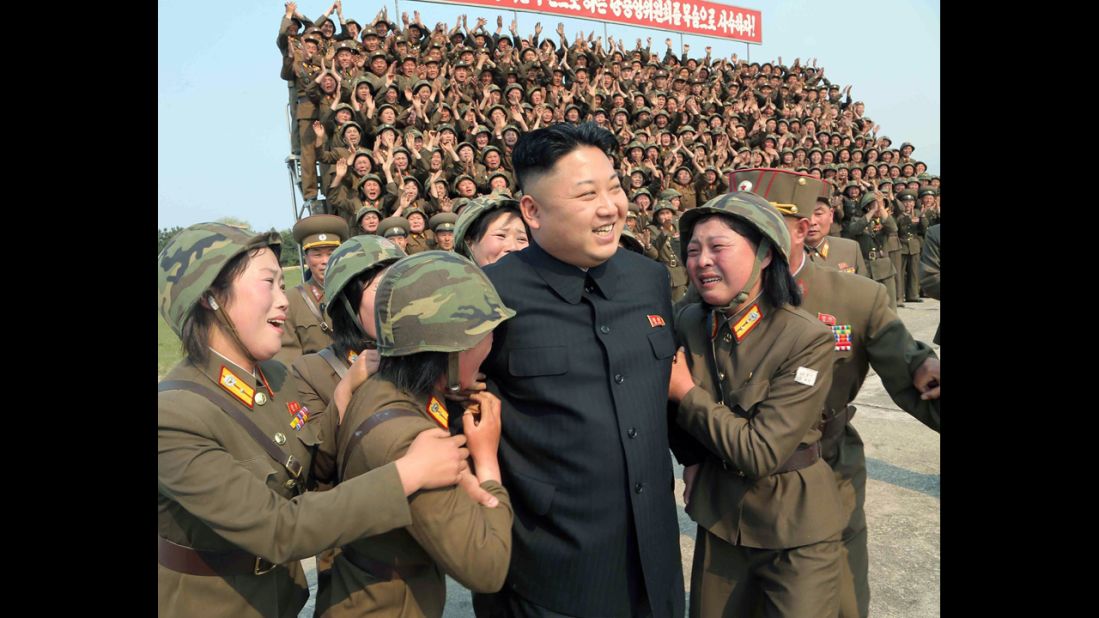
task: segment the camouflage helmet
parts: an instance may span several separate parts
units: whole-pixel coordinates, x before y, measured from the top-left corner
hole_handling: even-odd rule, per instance
[[[462,209],[454,229],[454,251],[466,257],[472,259],[465,242],[467,232],[478,219],[492,210],[511,206],[518,210],[519,202],[512,198],[495,193],[486,195],[477,197],[469,200],[466,206]]]
[[[349,282],[360,274],[372,268],[390,264],[406,256],[406,253],[391,240],[375,235],[359,235],[351,238],[340,245],[330,256],[325,273],[324,293],[327,300],[335,299]],[[330,304],[328,311],[331,315]],[[352,311],[353,316],[357,313]]]
[[[388,269],[379,285],[375,300],[375,321],[378,337],[378,350],[382,357],[402,356],[424,352],[460,352],[474,347],[499,324],[515,315],[514,311],[504,305],[491,282],[473,262],[452,252],[432,250],[401,259]]]
[[[176,335],[181,337],[182,328],[186,318],[200,298],[211,286],[225,265],[236,256],[252,249],[270,247],[278,257],[281,251],[281,236],[273,230],[261,234],[245,228],[219,223],[200,223],[187,228],[175,236],[164,248],[158,256],[158,285],[160,314]]]
[[[681,257],[685,264],[687,247],[692,235],[694,226],[699,219],[706,215],[717,214],[728,216],[741,221],[756,229],[771,243],[788,263],[791,243],[790,235],[780,212],[767,199],[747,190],[722,195],[710,200],[701,206],[688,210],[680,216],[679,227],[681,234]]]
[[[639,254],[644,254],[644,248],[634,233],[627,229],[623,229],[619,242],[620,246]]]

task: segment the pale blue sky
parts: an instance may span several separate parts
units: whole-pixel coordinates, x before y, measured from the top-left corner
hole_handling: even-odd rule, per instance
[[[274,40],[285,7],[280,1],[224,0],[158,1],[158,227],[183,226],[230,216],[248,221],[255,229],[288,228],[293,224],[288,176],[284,160],[289,152],[286,118],[287,87],[279,77],[281,59]],[[754,1],[736,5],[762,11],[763,45],[750,47],[752,61],[816,57],[831,81],[854,85],[851,96],[866,103],[866,112],[897,145],[906,140],[916,145],[914,157],[927,163],[932,173],[940,173],[940,3],[912,0]],[[459,13],[467,12],[472,26],[477,16],[486,16],[493,30],[497,13],[505,14],[505,31],[512,12],[399,0],[400,11],[419,10],[427,26],[442,20],[452,25]],[[578,29],[603,33],[603,23],[519,12],[520,35],[530,35],[538,20],[548,34],[563,20],[570,41]],[[714,46],[714,57],[747,53],[743,43],[685,35],[693,56],[702,56],[707,45]],[[630,42],[652,35],[654,49],[663,54],[665,37],[672,36],[678,52],[679,35],[608,24],[607,33]],[[345,17],[362,22],[372,19],[382,4],[357,0],[344,0]],[[329,7],[323,0],[301,0],[298,9],[315,19]],[[388,0],[390,18],[400,21],[392,0]]]

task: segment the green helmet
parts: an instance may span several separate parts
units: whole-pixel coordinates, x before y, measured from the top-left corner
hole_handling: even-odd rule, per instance
[[[351,238],[344,242],[331,254],[326,268],[324,290],[326,299],[330,302],[338,296],[347,283],[362,273],[372,268],[390,264],[406,256],[405,252],[398,247],[394,242],[376,235],[360,235]],[[357,320],[357,311],[347,302],[346,297],[342,297],[352,317]],[[330,303],[325,308],[331,316],[332,311]]]
[[[688,245],[692,236],[694,226],[700,218],[712,214],[727,216],[747,224],[761,233],[764,240],[758,245],[752,275],[741,292],[734,298],[730,306],[734,306],[747,299],[748,292],[755,284],[768,248],[773,247],[788,264],[791,245],[791,237],[781,214],[768,200],[755,193],[747,191],[738,191],[713,198],[701,206],[688,210],[680,217],[679,226],[681,236],[680,257],[686,264]]]
[[[401,356],[424,352],[458,352],[472,348],[499,324],[515,315],[514,311],[503,304],[491,282],[473,262],[451,252],[434,250],[422,252],[400,260],[389,268],[379,285],[375,300],[379,355],[386,357]]]
[[[475,221],[487,213],[495,209],[513,206],[518,209],[520,203],[512,198],[503,196],[495,192],[490,194],[471,199],[460,214],[454,230],[454,251],[464,256],[473,259],[464,243],[466,234]]]
[[[185,318],[200,298],[211,286],[225,265],[236,256],[255,248],[270,247],[279,256],[281,249],[281,236],[273,230],[261,234],[245,228],[218,223],[200,223],[187,228],[175,236],[164,248],[158,257],[158,277],[159,311],[166,322],[180,338]]]

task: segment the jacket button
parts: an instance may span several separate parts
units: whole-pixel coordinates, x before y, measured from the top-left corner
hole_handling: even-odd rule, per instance
[[[628,437],[632,439],[636,437],[638,433],[636,429],[637,428],[630,428],[627,433]]]
[[[604,334],[608,334],[610,332],[610,328],[606,325],[602,325],[601,327],[600,325],[600,332]]]
[[[623,383],[625,378],[620,374],[616,374],[614,377],[614,381],[618,384],[622,384]]]
[[[635,491],[638,495],[639,494],[643,493],[644,488],[644,484],[639,482],[635,484]]]

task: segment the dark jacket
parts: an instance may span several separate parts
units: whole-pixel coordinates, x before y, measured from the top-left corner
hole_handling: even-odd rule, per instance
[[[578,616],[628,616],[635,607],[643,584],[655,617],[684,615],[684,591],[665,408],[674,342],[667,270],[661,265],[629,251],[619,251],[607,262],[584,272],[551,256],[532,241],[531,246],[484,269],[506,304],[518,314],[495,330],[492,351],[482,367],[502,401],[504,422],[500,453],[504,484],[511,493],[516,517],[512,560],[507,585],[511,591],[547,609]]]

